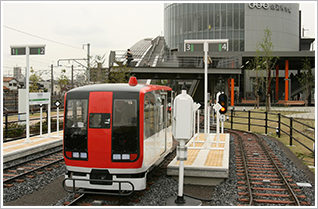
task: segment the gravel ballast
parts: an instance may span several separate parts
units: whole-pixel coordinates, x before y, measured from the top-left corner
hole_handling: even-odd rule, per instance
[[[211,205],[212,206],[235,206],[239,204],[238,199],[238,194],[237,183],[235,149],[234,139],[231,135],[230,140],[230,153],[229,178],[219,184],[219,185],[201,188],[203,186],[184,185],[184,193],[185,193],[205,199],[211,199],[211,202],[203,202],[203,206]],[[269,145],[280,161],[290,174],[295,182],[310,183],[313,187],[304,187],[300,188],[312,207],[315,203],[315,183],[309,179],[305,172],[298,164],[303,164],[296,158],[292,158],[286,155],[280,147],[281,145],[270,137],[266,136],[262,136]],[[166,200],[172,196],[177,197],[178,189],[178,183],[174,178],[162,174],[147,191],[146,190],[144,195],[139,197],[140,201],[136,203],[129,203],[129,206],[166,206]],[[16,186],[9,188],[3,188],[3,199],[4,203],[16,200],[20,198],[24,195],[39,191],[47,185],[60,178],[65,174],[65,166],[61,166],[52,172],[46,172],[40,176],[32,179],[28,179],[24,182],[19,184],[18,190]],[[62,206],[64,202],[71,202],[74,198],[74,193],[64,195],[64,197],[56,201],[52,206]],[[202,191],[204,191],[204,195],[200,195]],[[57,186],[62,187],[62,185],[58,185]]]

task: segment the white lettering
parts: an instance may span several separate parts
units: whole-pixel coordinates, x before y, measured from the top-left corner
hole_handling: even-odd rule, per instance
[[[262,8],[266,10],[270,8],[271,10],[284,11],[290,13],[291,13],[291,8],[286,7],[282,5],[275,4],[263,3],[250,3],[248,4],[249,8],[253,9],[255,8],[260,9]]]

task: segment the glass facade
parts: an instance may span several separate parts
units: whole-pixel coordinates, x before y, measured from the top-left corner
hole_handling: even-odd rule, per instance
[[[164,34],[166,43],[170,49],[178,49],[178,51],[184,51],[184,40],[191,39],[229,39],[229,51],[244,51],[244,24],[245,10],[244,3],[173,3],[171,4],[165,4],[164,15]]]

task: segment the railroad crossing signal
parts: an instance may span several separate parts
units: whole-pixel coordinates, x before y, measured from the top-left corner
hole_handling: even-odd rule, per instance
[[[218,102],[221,106],[220,111],[219,109],[220,114],[225,114],[227,112],[228,104],[226,103],[228,103],[227,99],[228,101],[227,95],[223,93],[219,95]]]

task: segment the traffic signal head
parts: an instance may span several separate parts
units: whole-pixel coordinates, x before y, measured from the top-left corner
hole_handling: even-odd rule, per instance
[[[220,114],[225,114],[227,111],[228,106],[227,104],[228,100],[227,95],[226,96],[223,92],[222,94],[220,94],[218,99],[218,103],[222,106],[220,110],[219,109]]]

